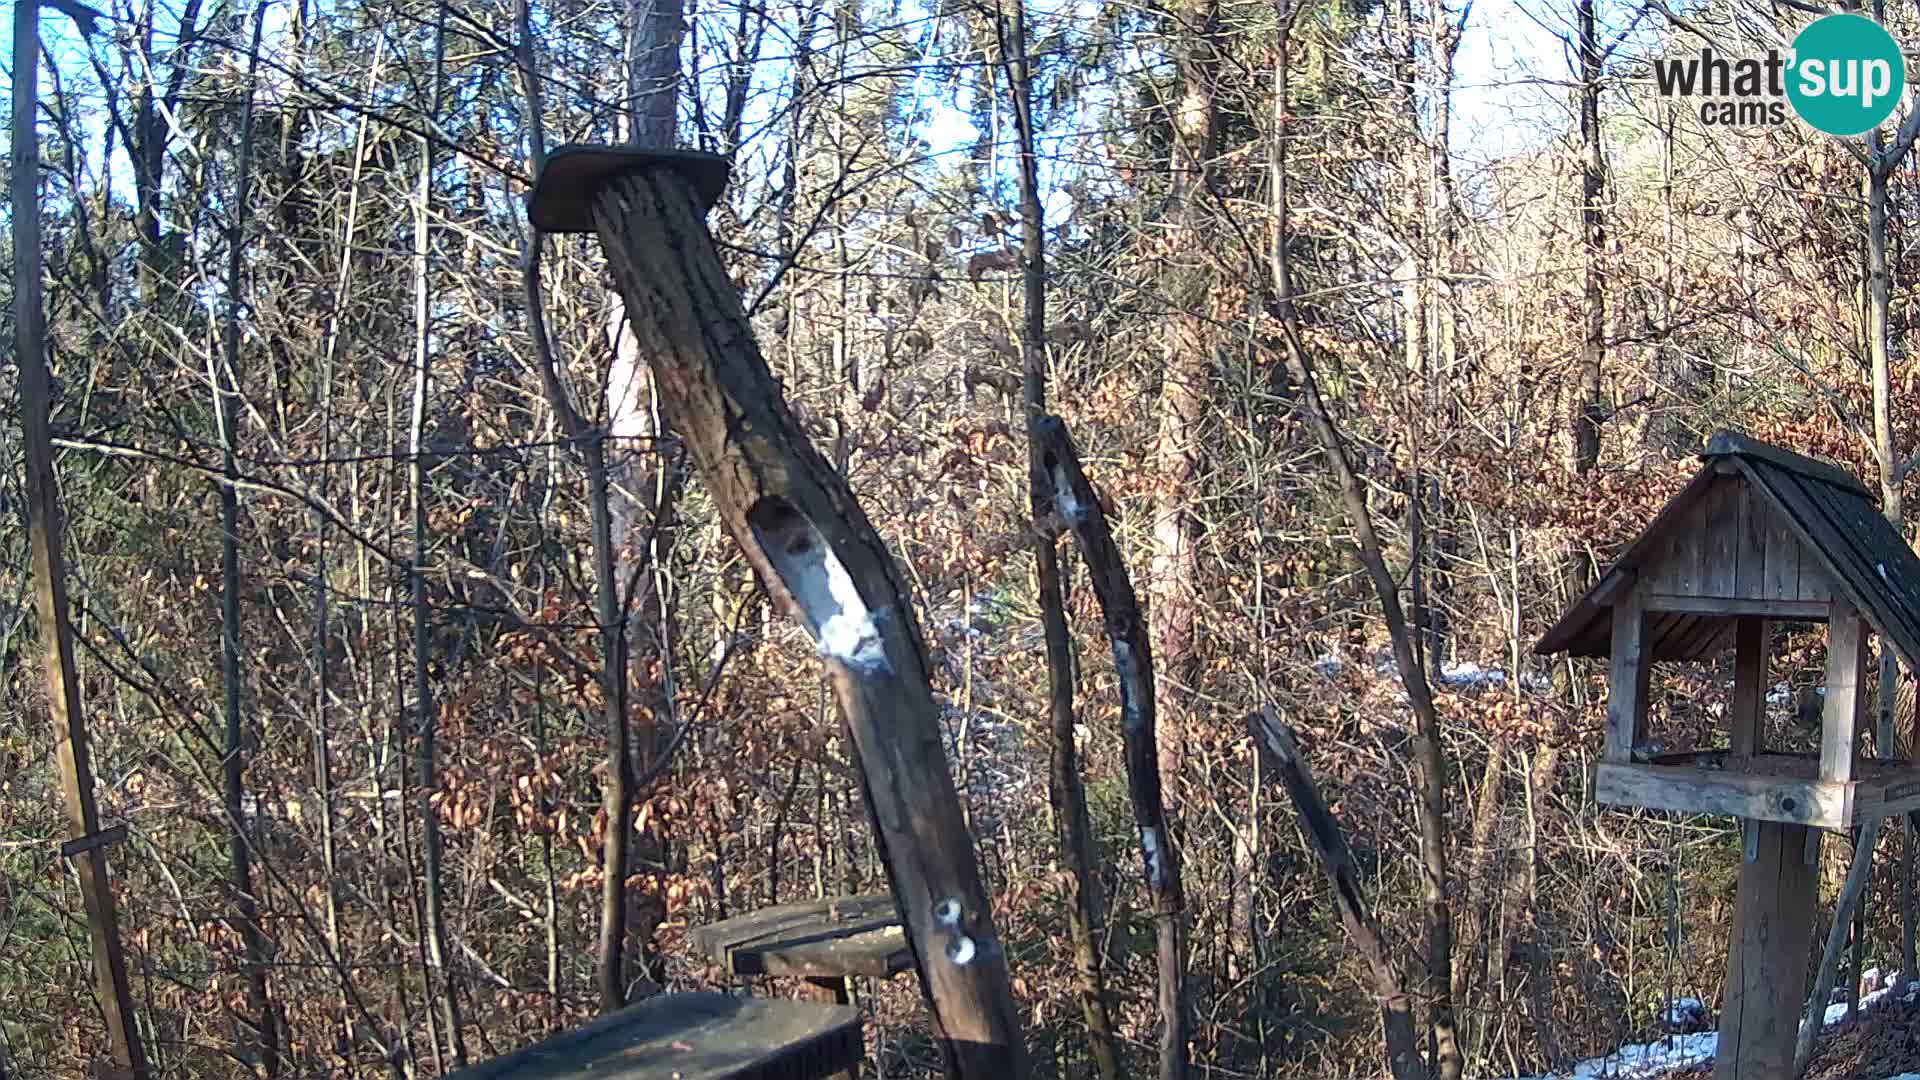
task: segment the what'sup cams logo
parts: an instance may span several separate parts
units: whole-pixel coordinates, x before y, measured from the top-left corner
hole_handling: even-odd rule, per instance
[[[1696,112],[1702,123],[1715,126],[1761,126],[1785,124],[1788,106],[1803,120],[1820,132],[1843,137],[1862,135],[1886,121],[1900,99],[1906,84],[1905,67],[1898,43],[1879,23],[1858,14],[1832,14],[1813,21],[1795,37],[1791,51],[1768,50],[1764,58],[1728,59],[1704,47],[1697,56],[1658,59],[1654,63],[1655,84],[1660,97],[1702,99]]]

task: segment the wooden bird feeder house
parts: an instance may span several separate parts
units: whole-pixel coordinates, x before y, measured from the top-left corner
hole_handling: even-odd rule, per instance
[[[1872,819],[1920,808],[1920,768],[1858,753],[1856,735],[1867,684],[1867,630],[1879,632],[1911,667],[1920,656],[1920,562],[1859,479],[1831,465],[1724,431],[1709,441],[1700,471],[1536,646],[1535,652],[1606,658],[1610,664],[1604,759],[1596,766],[1593,789],[1599,803],[1692,813],[1733,815],[1743,820],[1744,858],[1738,890],[1716,1078],[1788,1076],[1800,1014],[1815,893],[1819,829],[1843,830]],[[1643,751],[1651,664],[1659,661],[1710,661],[1731,647],[1736,657],[1725,747],[1670,754]],[[1773,621],[1826,623],[1828,656],[1818,755],[1780,752],[1766,746],[1768,651]]]

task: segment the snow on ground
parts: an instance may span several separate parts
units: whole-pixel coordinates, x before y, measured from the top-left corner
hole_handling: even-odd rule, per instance
[[[1611,1054],[1579,1062],[1571,1072],[1543,1077],[1518,1078],[1520,1080],[1577,1080],[1642,1080],[1666,1071],[1712,1060],[1717,1050],[1718,1032],[1703,1032],[1658,1040],[1651,1043],[1622,1046]]]
[[[1717,1051],[1718,1033],[1710,1031],[1659,1039],[1648,1043],[1622,1046],[1610,1054],[1579,1062],[1571,1072],[1515,1079],[1520,1080],[1647,1080],[1668,1071],[1712,1061]],[[1888,987],[1861,995],[1859,1007],[1862,1012],[1870,1010],[1888,998],[1898,977],[1897,973],[1888,977]],[[1848,1007],[1842,1002],[1827,1007],[1823,1017],[1823,1026],[1830,1027],[1844,1020]],[[1670,1015],[1698,1002],[1694,999],[1677,999],[1668,1007]],[[1906,999],[1910,1004],[1920,996],[1920,982],[1908,988]],[[1887,1080],[1920,1080],[1920,1074],[1908,1073]]]

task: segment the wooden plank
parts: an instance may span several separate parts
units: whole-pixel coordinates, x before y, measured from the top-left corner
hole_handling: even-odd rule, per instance
[[[1820,775],[1823,780],[1841,782],[1849,780],[1852,775],[1856,727],[1863,710],[1865,686],[1865,627],[1860,615],[1849,603],[1835,602],[1828,623],[1828,653],[1822,722]]]
[[[1757,616],[1786,621],[1824,621],[1828,614],[1828,604],[1823,601],[1780,600],[1761,598],[1677,596],[1665,594],[1650,594],[1643,597],[1643,610],[1652,613],[1682,613],[1727,616]]]
[[[1762,751],[1770,624],[1766,619],[1754,616],[1744,616],[1737,619],[1735,635],[1735,681],[1729,712],[1730,748],[1734,756],[1749,757]]]
[[[861,1014],[856,1008],[773,999],[737,997],[714,993],[662,994],[503,1056],[452,1074],[453,1080],[556,1080],[591,1077],[595,1080],[816,1080],[857,1066],[864,1054]]]
[[[881,893],[794,903],[758,910],[688,931],[688,944],[712,957],[716,963],[738,976],[783,975],[828,978],[852,975],[887,978],[912,968],[912,957],[891,895]]]
[[[1768,505],[1769,514],[1765,536],[1765,574],[1763,596],[1779,600],[1798,600],[1801,596],[1799,583],[1801,556],[1804,545],[1777,510]]]
[[[1608,717],[1604,752],[1607,761],[1628,762],[1646,714],[1651,658],[1643,648],[1645,624],[1638,590],[1629,590],[1620,597],[1613,610],[1609,673]]]
[[[1056,511],[1072,531],[1102,615],[1102,622],[1114,659],[1129,797],[1140,842],[1142,875],[1153,908],[1160,1013],[1162,1020],[1160,1064],[1162,1076],[1184,1076],[1188,1072],[1190,1017],[1183,1001],[1186,978],[1182,915],[1185,905],[1179,853],[1173,844],[1159,770],[1154,669],[1150,635],[1121,551],[1063,420],[1052,415],[1036,418],[1030,430]]]
[[[1856,781],[1855,818],[1862,820],[1872,816],[1893,816],[1920,810],[1920,767],[1902,767],[1869,780]]]
[[[1789,1076],[1805,980],[1815,897],[1816,874],[1803,857],[1807,827],[1765,820],[1757,825],[1756,858],[1741,865],[1721,1017],[1719,1046],[1714,1073],[1716,1080],[1775,1080]]]
[[[1744,773],[1713,768],[1627,763],[1603,762],[1595,767],[1594,788],[1596,801],[1606,804],[1705,814],[1721,814],[1744,818],[1835,828],[1849,827],[1853,817],[1853,784]]]
[[[1702,501],[1700,530],[1693,541],[1700,552],[1699,578],[1691,595],[1714,597],[1740,597],[1738,582],[1738,562],[1740,543],[1740,510],[1744,494],[1745,480],[1737,476],[1718,476]]]
[[[1736,512],[1736,537],[1737,563],[1735,596],[1757,600],[1771,597],[1766,573],[1767,535],[1770,523],[1770,511],[1759,500],[1748,482],[1742,474],[1738,479],[1739,487]]]
[[[815,448],[775,382],[710,232],[694,186],[668,164],[612,178],[594,199],[594,222],[641,355],[648,357],[663,410],[704,483],[717,513],[778,607],[813,639],[823,657],[857,756],[879,851],[913,951],[947,1073],[961,1078],[1023,1076],[1028,1058],[1000,936],[945,754],[939,707],[931,692],[925,649],[902,573],[847,482]]]
[[[78,838],[64,842],[61,846],[61,856],[70,859],[100,847],[125,840],[128,834],[127,824],[119,823],[91,836]]]

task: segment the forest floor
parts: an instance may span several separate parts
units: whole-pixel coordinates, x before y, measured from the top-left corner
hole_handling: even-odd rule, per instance
[[[1887,989],[1865,994],[1857,1021],[1847,1023],[1845,1004],[1830,1005],[1825,1018],[1825,1029],[1805,1080],[1920,1080],[1920,985],[1897,999]],[[1711,1080],[1718,1034],[1708,1031],[1623,1046],[1610,1054],[1580,1062],[1571,1072],[1528,1080],[1701,1080]]]
[[[1898,999],[1885,991],[1864,996],[1860,1014],[1853,1023],[1846,1022],[1844,1005],[1829,1006],[1825,1031],[1806,1075],[1806,1080],[1920,1080],[1920,994],[1912,990]],[[1594,1077],[1644,1077],[1648,1080],[1710,1080],[1714,1065],[1709,1046],[1707,1055],[1679,1068],[1658,1072],[1621,1071],[1617,1073],[1595,1072]],[[1710,1034],[1703,1039],[1718,1041]]]

